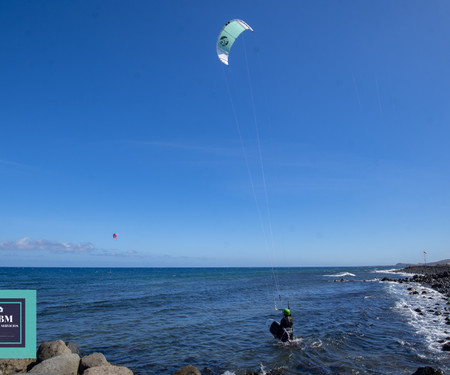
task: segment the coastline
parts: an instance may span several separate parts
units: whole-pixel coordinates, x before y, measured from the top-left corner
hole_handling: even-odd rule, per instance
[[[409,273],[415,275],[411,277],[403,278],[396,281],[400,282],[416,282],[433,289],[444,295],[448,298],[450,298],[450,265],[442,265],[428,266],[423,265],[419,266],[409,266],[398,271],[399,272]]]
[[[412,285],[407,288],[410,295],[416,295],[422,298],[430,298],[426,288],[430,288],[442,295],[444,303],[436,303],[433,307],[426,310],[416,306],[409,306],[405,305],[404,307],[413,309],[418,315],[423,316],[426,314],[431,314],[437,318],[443,318],[448,329],[443,329],[446,336],[445,340],[441,340],[437,343],[443,352],[450,352],[450,265],[435,265],[431,266],[421,265],[419,266],[410,266],[394,271],[394,272],[410,274],[413,276],[394,279],[385,277],[381,281],[387,282],[406,283]],[[424,289],[420,290],[416,285],[421,285]]]
[[[0,359],[0,375],[10,375],[22,373],[40,375],[134,375],[133,371],[127,367],[109,363],[103,354],[99,352],[83,355],[78,345],[72,342],[65,342],[61,340],[57,340],[52,342],[43,342],[39,347],[36,354],[36,358],[22,359]],[[173,375],[201,375],[201,372],[194,366],[188,365],[174,372]]]

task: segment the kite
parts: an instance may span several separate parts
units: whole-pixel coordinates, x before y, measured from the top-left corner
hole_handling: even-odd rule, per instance
[[[228,60],[231,48],[233,44],[240,34],[246,30],[254,31],[250,26],[243,21],[238,19],[234,19],[226,23],[222,29],[219,35],[216,48],[218,57],[224,64],[229,65]]]

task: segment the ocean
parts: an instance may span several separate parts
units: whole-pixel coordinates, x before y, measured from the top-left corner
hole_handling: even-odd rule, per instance
[[[0,289],[37,289],[37,344],[60,339],[77,343],[84,355],[102,351],[110,363],[128,367],[136,374],[170,374],[188,364],[194,365],[204,374],[244,374],[248,372],[290,374],[412,374],[420,367],[431,366],[450,374],[450,354],[441,350],[442,342],[449,337],[450,326],[446,325],[445,316],[435,315],[436,307],[444,308],[447,302],[439,293],[418,285],[414,286],[420,293],[412,295],[408,288],[412,285],[379,281],[383,276],[402,277],[383,267],[349,267],[339,268],[181,268],[0,268]],[[286,346],[273,339],[269,331],[270,322],[282,319],[282,312],[275,310],[275,301],[278,308],[290,306],[294,322],[294,343]],[[278,298],[277,283],[282,300]],[[344,278],[349,282],[335,282]],[[416,312],[419,307],[423,315]]]

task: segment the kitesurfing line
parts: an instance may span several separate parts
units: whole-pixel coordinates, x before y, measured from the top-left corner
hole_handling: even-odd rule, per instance
[[[237,114],[232,96],[229,82],[224,67],[223,68],[224,78],[226,85],[236,127],[240,142],[242,153],[245,161],[247,173],[249,177],[252,193],[263,237],[267,254],[270,260],[273,279],[279,295],[279,285],[277,284],[277,280],[274,269],[272,256],[268,250],[269,246],[269,242],[267,238],[263,217],[260,206],[258,201],[254,183],[248,158],[244,140],[243,140],[240,123]],[[275,297],[274,295],[274,300],[275,310],[277,310],[277,306]]]
[[[272,225],[271,212],[269,202],[268,193],[265,175],[265,171],[263,159],[259,128],[256,111],[253,88],[249,66],[248,62],[246,42],[245,43],[245,38],[243,38],[244,52],[248,81],[250,95],[251,99],[253,116],[256,134],[258,154],[259,158],[264,192],[267,214],[272,253],[275,249],[275,245],[273,232]],[[281,297],[279,281],[277,272],[274,270],[274,278],[276,287],[278,292],[278,296],[280,301],[280,306],[282,309],[282,301]]]
[[[272,276],[278,295],[281,309],[282,307],[282,300],[280,290],[280,285],[278,275],[275,271],[273,263],[272,254],[275,248],[272,224],[264,166],[262,152],[254,95],[251,78],[247,55],[246,45],[244,39],[244,50],[247,74],[249,88],[252,107],[252,111],[256,134],[259,163],[261,171],[269,230],[270,238],[270,242],[268,239],[260,206],[257,197],[254,183],[246,150],[236,109],[234,103],[227,75],[224,67],[223,69],[226,86],[234,118],[240,141],[241,147],[250,181],[252,192],[256,207],[265,245],[271,264]],[[228,58],[230,49],[236,38],[246,29],[254,30],[241,20],[234,20],[227,23],[219,35],[217,46],[218,57],[225,65],[229,65]],[[243,29],[239,31],[237,36],[225,31],[226,27],[234,21],[236,21]],[[278,310],[276,300],[274,295],[274,300],[275,310]]]

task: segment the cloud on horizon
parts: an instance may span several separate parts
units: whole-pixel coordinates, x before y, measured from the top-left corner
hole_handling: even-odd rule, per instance
[[[121,251],[98,249],[91,242],[76,243],[60,242],[52,240],[40,239],[34,240],[28,237],[24,237],[14,241],[6,241],[0,242],[0,251],[49,251],[54,253],[77,254],[83,253],[85,254],[107,256],[135,256],[139,254],[134,250]]]
[[[19,251],[48,251],[62,253],[86,253],[91,252],[95,250],[95,246],[91,243],[88,242],[75,244],[66,242],[62,242],[52,241],[44,239],[39,239],[33,240],[28,237],[24,237],[14,241],[6,241],[0,242],[0,250]]]

